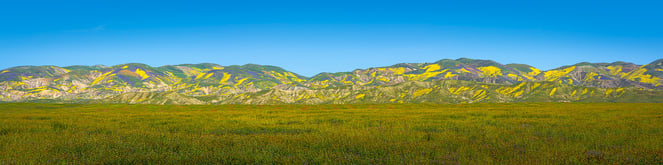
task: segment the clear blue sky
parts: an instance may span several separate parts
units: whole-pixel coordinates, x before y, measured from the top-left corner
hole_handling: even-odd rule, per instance
[[[311,76],[320,72],[350,71],[354,69],[391,65],[402,62],[432,62],[442,59],[454,59],[462,57],[494,60],[501,63],[523,63],[546,69],[583,62],[604,62],[623,61],[645,64],[663,57],[663,1],[587,1],[543,0],[509,1],[496,0],[484,1],[461,0],[445,1],[387,1],[330,0],[276,1],[232,0],[224,1],[162,1],[118,0],[44,1],[22,0],[18,1],[5,1],[0,4],[0,68],[24,65],[113,65],[135,62],[156,66],[175,64],[207,62],[228,65],[252,63],[279,66],[306,76]]]

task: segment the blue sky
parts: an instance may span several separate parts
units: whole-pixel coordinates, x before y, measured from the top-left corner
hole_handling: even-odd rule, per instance
[[[74,1],[43,1],[24,0],[18,1],[0,2],[0,68],[24,65],[113,65],[134,62],[157,66],[173,64],[210,62],[225,65],[240,65],[250,63],[279,66],[302,75],[311,76],[321,72],[337,72],[369,67],[386,66],[403,62],[432,62],[442,59],[454,59],[462,57],[494,60],[501,63],[525,63],[545,70],[581,62],[606,62],[623,61],[645,64],[663,57],[663,1],[507,1],[416,1],[346,1],[342,0],[292,1],[263,1],[241,0],[215,1],[106,1],[96,0]]]

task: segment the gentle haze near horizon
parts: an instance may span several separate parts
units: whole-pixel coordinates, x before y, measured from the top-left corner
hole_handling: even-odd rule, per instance
[[[645,64],[663,57],[663,1],[657,1],[283,1],[95,1],[4,1],[0,7],[0,69],[24,65],[114,65],[128,63],[143,63],[153,66],[190,63],[216,63],[222,65],[240,65],[249,63],[278,66],[309,77],[321,72],[338,72],[371,67],[386,66],[404,62],[432,62],[442,59],[470,58],[494,60],[501,63],[523,63],[546,70],[582,62],[607,62],[622,61]]]

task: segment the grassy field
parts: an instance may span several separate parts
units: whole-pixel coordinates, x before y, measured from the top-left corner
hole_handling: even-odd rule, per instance
[[[0,103],[0,164],[176,164],[185,163],[208,164],[222,163],[229,164],[467,164],[663,164],[663,104],[581,103],[460,104],[456,105],[403,104],[367,105],[276,105],[270,106],[248,105],[192,106],[166,105],[105,105]]]

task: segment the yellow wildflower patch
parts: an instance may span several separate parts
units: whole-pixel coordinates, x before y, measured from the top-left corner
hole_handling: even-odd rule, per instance
[[[533,67],[529,67],[531,68],[529,69],[533,71],[527,73],[530,75],[535,76],[541,73],[541,70],[538,69]]]
[[[430,72],[440,70],[441,66],[437,64],[430,64],[432,65],[428,65],[423,68],[424,69],[426,69],[426,72]]]
[[[495,77],[502,76],[501,69],[497,67],[493,66],[489,66],[485,67],[482,67],[476,68],[483,72],[482,73],[483,75],[489,77]]]
[[[507,76],[517,81],[523,81],[522,77],[519,76],[515,74],[510,73],[508,74],[507,75]]]
[[[142,80],[149,78],[149,74],[148,76],[147,73],[139,68],[137,68],[135,72],[137,74],[141,77],[141,81]]]
[[[383,76],[381,76],[376,79],[386,82],[388,82],[391,81],[387,78]]]
[[[475,91],[475,92],[473,96],[473,98],[477,99],[483,97],[487,96],[486,95],[486,94],[485,90],[479,90]]]
[[[615,90],[613,89],[607,89],[605,95],[605,97],[607,97]]]
[[[248,79],[249,78],[242,78],[244,79],[240,79],[235,82],[238,82],[234,85],[236,86],[241,85],[244,81]]]
[[[626,74],[622,72],[622,66],[610,66],[606,67],[611,75],[622,76]]]
[[[73,86],[73,84],[69,89],[68,91],[67,89],[67,93],[72,93],[76,90],[77,86]]]
[[[201,78],[205,76],[204,75],[207,73],[201,73],[203,72],[199,73],[198,73],[195,78],[196,80]]]
[[[630,80],[637,81],[645,83],[653,84],[657,84],[660,79],[660,78],[650,75],[644,73],[647,72],[647,69],[643,68],[645,67],[643,65],[640,69],[632,71],[632,72],[627,75],[626,74],[623,78],[629,79]]]
[[[472,73],[470,71],[464,68],[461,68],[459,71],[459,72],[464,73]]]
[[[565,77],[569,73],[575,69],[575,66],[573,66],[560,70],[552,70],[545,72],[544,71],[545,80],[548,81],[556,80],[562,77]]]
[[[108,76],[111,75],[112,72],[109,72],[105,73],[98,77],[91,83],[92,85],[96,84],[104,79]]]
[[[399,75],[397,74],[401,74],[405,73],[405,68],[401,67],[397,67],[399,68],[390,68],[390,69],[393,73]]]
[[[457,95],[464,91],[470,90],[474,88],[472,88],[463,86],[456,88],[451,87],[453,88],[449,88],[449,90],[452,94],[456,94]]]
[[[530,80],[535,80],[537,79],[533,76],[537,76],[538,75],[542,72],[538,69],[533,67],[530,67],[530,72],[523,73],[522,76]]]
[[[516,86],[511,88],[512,87],[506,87],[502,89],[498,89],[497,92],[498,92],[505,95],[509,95],[518,90],[522,88],[522,87],[527,83],[523,82],[521,83]]]
[[[557,89],[558,88],[553,88],[550,93],[549,95],[552,96],[554,95]]]
[[[207,73],[203,78],[203,79],[207,79],[215,74],[213,73]]]
[[[459,75],[455,74],[454,74],[450,72],[446,72],[445,76],[443,77],[446,79],[457,76]]]
[[[425,89],[420,89],[416,90],[413,94],[414,97],[418,97],[422,95],[424,95],[429,93],[434,89],[430,88],[423,88]]]
[[[231,74],[225,73],[223,73],[223,76],[219,83],[220,84],[224,84],[231,78]]]

